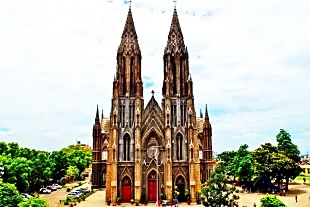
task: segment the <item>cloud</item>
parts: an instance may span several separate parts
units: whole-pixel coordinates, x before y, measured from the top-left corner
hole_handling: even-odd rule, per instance
[[[213,130],[214,151],[219,151],[238,148],[241,144],[247,143],[252,150],[264,142],[272,142],[281,127],[291,133],[293,141],[298,145],[303,153],[310,148],[308,120],[310,116],[309,101],[310,103],[309,65],[310,46],[307,39],[310,35],[310,25],[305,23],[309,17],[310,2],[305,0],[297,1],[254,1],[248,2],[240,0],[228,1],[192,0],[194,1],[178,1],[177,6],[181,26],[190,57],[190,70],[192,75],[196,108],[197,114],[207,103]],[[116,71],[116,53],[129,7],[121,0],[94,0],[90,1],[76,0],[61,1],[15,0],[0,4],[0,18],[4,21],[0,26],[0,92],[1,96],[0,109],[1,125],[14,130],[14,134],[1,131],[0,140],[17,141],[22,145],[49,150],[59,149],[78,140],[92,144],[91,134],[97,103],[107,117],[110,113],[113,77]],[[173,2],[162,0],[137,0],[132,2],[132,10],[142,55],[142,73],[144,84],[145,104],[152,94],[148,87],[154,88],[156,100],[160,103],[163,74],[163,65],[162,58],[172,17]]]

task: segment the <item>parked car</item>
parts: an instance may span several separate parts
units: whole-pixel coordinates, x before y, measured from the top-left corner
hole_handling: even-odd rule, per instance
[[[80,196],[80,197],[83,196],[83,193],[79,191],[72,191],[72,193],[74,193]]]
[[[54,184],[51,186],[57,189],[62,189],[62,186],[57,184]]]
[[[84,194],[88,193],[91,191],[88,189],[83,187],[76,190],[77,191],[82,192]]]
[[[46,188],[41,188],[39,191],[40,193],[45,194],[50,194],[51,192],[52,191]]]
[[[27,193],[21,193],[21,196],[28,199],[34,197],[32,196]]]
[[[68,193],[67,197],[78,198],[80,197],[80,195],[76,193],[72,192]]]
[[[46,186],[46,188],[52,191],[56,191],[58,189],[52,186]]]

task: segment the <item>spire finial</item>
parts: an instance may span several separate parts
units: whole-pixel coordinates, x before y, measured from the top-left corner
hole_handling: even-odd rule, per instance
[[[154,97],[154,93],[155,93],[153,89],[151,92],[152,93],[152,97]]]
[[[129,10],[131,10],[131,6],[132,0],[129,0]]]
[[[103,119],[104,118],[103,109],[102,110],[101,119]]]
[[[99,116],[99,112],[98,103],[97,106],[96,115],[95,122],[98,123],[99,123],[100,119]]]
[[[173,0],[174,4],[174,11],[176,11],[176,6],[177,0]]]
[[[208,120],[209,119],[208,112],[207,105],[206,103],[205,112],[205,120]]]

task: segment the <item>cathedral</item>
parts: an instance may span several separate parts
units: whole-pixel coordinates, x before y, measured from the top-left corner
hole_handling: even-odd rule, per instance
[[[174,188],[177,187],[179,193],[178,198],[184,201],[184,192],[189,189],[191,202],[196,202],[196,192],[201,189],[201,184],[209,179],[213,166],[212,139],[212,130],[206,105],[204,117],[201,110],[197,117],[194,104],[193,83],[189,69],[189,59],[176,9],[174,10],[167,42],[163,56],[163,76],[161,105],[154,99],[154,91],[150,100],[144,106],[142,72],[142,56],[134,23],[131,8],[129,9],[125,25],[117,52],[117,61],[116,74],[114,78],[111,106],[110,117],[99,116],[99,110],[97,105],[95,122],[93,126],[93,140],[92,173],[91,179],[93,188],[106,188],[106,200],[111,200],[114,204],[119,196],[123,202],[128,202],[132,199],[139,200],[143,198],[154,203],[161,194],[170,200],[174,197]]]

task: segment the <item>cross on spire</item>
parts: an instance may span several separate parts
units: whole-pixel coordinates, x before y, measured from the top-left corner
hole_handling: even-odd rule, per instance
[[[174,9],[176,12],[176,6],[177,0],[173,0],[174,4]]]
[[[129,9],[131,9],[131,6],[132,0],[129,0]]]
[[[153,97],[155,92],[154,91],[154,90],[151,91],[152,95]]]

